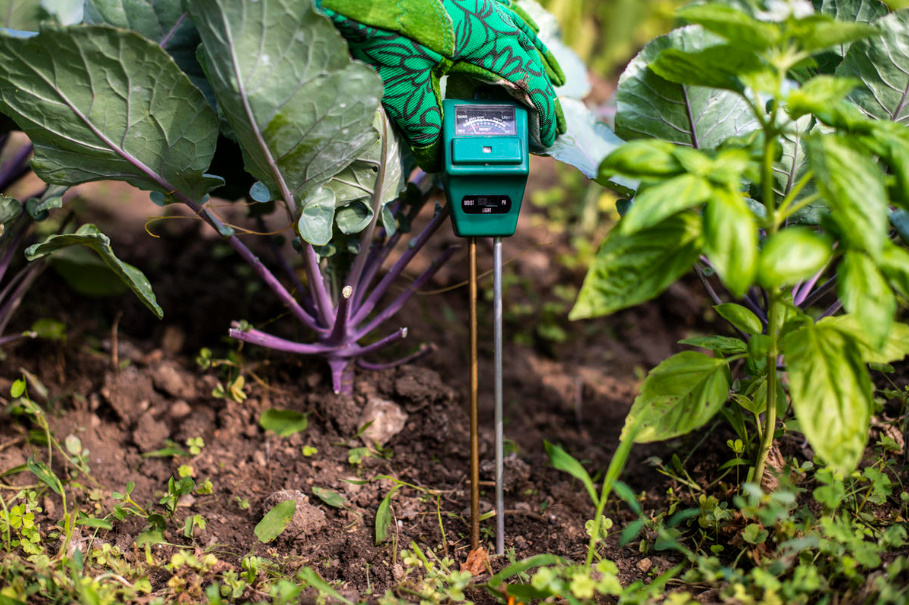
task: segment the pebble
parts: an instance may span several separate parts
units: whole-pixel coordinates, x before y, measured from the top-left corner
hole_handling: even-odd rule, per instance
[[[189,415],[192,411],[191,407],[187,402],[183,400],[178,400],[171,406],[170,411],[170,416],[176,419],[182,418]]]
[[[648,573],[653,566],[653,563],[648,557],[637,562],[636,566],[638,570],[643,573]]]
[[[362,433],[360,437],[365,445],[370,446],[376,443],[382,446],[386,444],[396,435],[402,431],[406,423],[408,415],[401,407],[390,401],[374,397],[369,399],[357,423],[358,427],[371,423]]]
[[[266,458],[264,453],[260,450],[256,450],[253,454],[253,460],[255,464],[262,467],[266,467]]]

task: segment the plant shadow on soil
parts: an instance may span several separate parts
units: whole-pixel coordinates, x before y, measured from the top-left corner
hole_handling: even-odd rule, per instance
[[[45,408],[57,439],[76,434],[88,450],[92,476],[105,488],[99,499],[79,502],[82,508],[103,517],[113,506],[111,493],[134,481],[133,499],[142,504],[157,500],[180,464],[191,464],[197,481],[212,479],[213,494],[184,498],[165,537],[169,542],[209,549],[233,567],[248,553],[285,561],[290,569],[310,565],[329,581],[341,580],[347,596],[381,596],[403,573],[400,551],[414,542],[463,562],[469,550],[466,288],[451,289],[466,278],[466,256],[460,253],[437,277],[428,294],[416,297],[393,321],[411,328],[408,343],[433,342],[438,351],[415,364],[377,372],[358,371],[354,398],[332,396],[324,362],[245,348],[248,399],[242,403],[212,397],[218,371],[201,371],[192,360],[201,347],[212,347],[216,357],[238,347],[224,338],[229,321],[243,318],[261,324],[283,312],[233,255],[212,257],[212,239],[195,236],[192,225],[179,237],[114,241],[121,258],[146,270],[167,316],[159,324],[131,297],[89,300],[71,293],[51,270],[44,273],[11,329],[24,329],[41,316],[64,320],[68,336],[65,342],[29,341],[8,352],[0,371],[0,393],[5,394],[24,368],[49,388],[50,401],[35,400]],[[695,285],[682,282],[654,302],[597,322],[563,324],[568,340],[543,347],[508,341],[505,350],[506,436],[511,454],[506,465],[506,545],[518,559],[543,552],[583,560],[588,540],[584,522],[593,517],[593,505],[578,482],[552,468],[543,448],[543,439],[562,445],[594,473],[607,467],[642,372],[679,349],[677,341],[704,327],[702,298]],[[532,305],[552,298],[551,288],[563,282],[579,286],[584,274],[558,266],[554,258],[567,251],[567,239],[523,218],[517,236],[506,242],[507,271],[531,286]],[[349,462],[360,411],[370,398],[389,399],[408,412],[406,427],[387,444],[391,457],[369,456],[356,465]],[[486,509],[492,505],[492,326],[481,325],[481,457],[484,461],[481,500]],[[657,508],[669,482],[645,462],[650,455],[666,455],[668,445],[636,447],[623,478],[635,491],[647,491],[648,507]],[[620,549],[613,534],[606,555],[617,561],[624,582],[660,573],[680,560],[672,554],[643,555],[630,548]],[[301,501],[295,522],[271,544],[259,543],[252,530],[272,504],[288,497]],[[24,463],[32,451],[21,439],[27,428],[5,416],[0,427],[0,449],[0,472]],[[259,428],[258,416],[268,408],[292,409],[308,414],[307,430],[282,438]],[[376,546],[373,527],[379,503],[393,485],[387,480],[363,482],[384,474],[433,492],[401,488],[392,501],[393,521],[388,542]],[[119,546],[127,556],[143,556],[132,545],[145,523],[130,517],[94,538]],[[179,445],[201,436],[206,446],[193,458],[142,457],[171,440]],[[708,442],[691,466],[707,477],[722,461]],[[343,508],[331,508],[314,496],[313,487],[336,491],[347,501]],[[182,534],[183,518],[199,513],[207,524],[191,541]],[[447,226],[419,262],[425,263],[454,238]],[[606,508],[619,530],[632,516],[613,502]],[[483,538],[491,549],[494,519],[483,522]],[[12,484],[29,484],[34,480],[26,472],[8,478]],[[491,252],[481,248],[481,272],[491,267]],[[288,320],[271,326],[299,338]],[[520,332],[524,320],[507,322],[505,331]],[[509,289],[517,302],[527,297],[526,288]],[[156,590],[168,582],[166,573],[151,579]],[[491,318],[491,303],[481,303],[480,318]],[[158,545],[154,555],[169,556],[173,547]],[[53,498],[41,522],[52,522]],[[121,367],[113,370],[113,341]],[[301,451],[305,445],[318,451],[307,458]],[[483,602],[490,597],[474,592],[468,596]],[[92,538],[84,528],[76,543]],[[494,557],[493,571],[507,562]]]

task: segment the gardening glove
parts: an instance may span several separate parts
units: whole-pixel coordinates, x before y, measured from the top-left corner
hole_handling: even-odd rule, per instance
[[[440,78],[446,75],[503,86],[515,98],[532,108],[532,140],[537,146],[548,147],[566,130],[565,119],[553,86],[564,85],[564,76],[557,61],[537,35],[538,27],[512,0],[316,0],[348,42],[352,56],[376,68],[385,83],[384,107],[408,141],[419,165],[428,172],[438,172],[442,165],[442,115]]]

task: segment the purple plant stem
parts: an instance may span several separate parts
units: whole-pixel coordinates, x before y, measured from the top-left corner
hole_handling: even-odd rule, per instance
[[[793,301],[796,306],[800,306],[807,298],[827,269],[829,265],[829,262],[809,280],[796,286],[793,290]],[[796,294],[796,288],[798,288],[798,292]]]
[[[351,358],[369,354],[379,351],[389,346],[406,338],[408,334],[408,329],[404,327],[374,343],[363,347],[355,346],[340,351],[337,356],[343,358]]]
[[[837,312],[843,308],[843,303],[838,300],[820,315],[819,319],[822,319],[826,317],[830,317],[837,313]]]
[[[750,289],[742,299],[743,304],[758,316],[761,322],[766,326],[768,322],[768,318],[764,310],[760,306],[756,298]]]
[[[7,162],[0,166],[0,191],[3,191],[22,176],[28,171],[28,159],[33,151],[33,146],[28,144],[18,151],[16,155]]]
[[[836,285],[837,274],[834,274],[831,278],[819,287],[807,297],[803,304],[807,307],[811,307],[821,299],[825,295],[831,291]]]
[[[391,285],[398,277],[444,221],[448,215],[447,210],[440,210],[418,236],[405,253],[401,255],[397,261],[359,308],[355,309],[352,321],[354,325],[360,324],[372,311],[378,302],[385,294]]]
[[[316,320],[306,312],[299,303],[248,247],[235,235],[225,237],[229,245],[252,267],[257,274],[290,310],[295,317],[308,327],[321,334],[327,333],[327,329],[320,326]],[[203,209],[200,205],[184,194],[179,192],[174,195],[190,207],[196,214],[205,220],[217,231],[221,233],[223,226],[219,220]]]
[[[345,342],[349,332],[349,315],[352,292],[351,286],[346,286],[342,291],[339,301],[333,329],[327,340],[328,343],[335,344],[341,344]]]
[[[19,284],[8,297],[0,308],[0,335],[4,332],[15,311],[20,305],[25,294],[40,274],[42,269],[46,266],[44,262],[28,266],[24,271],[25,277],[21,280]]]
[[[22,213],[16,220],[14,224],[9,227],[9,233],[3,244],[7,247],[0,259],[0,279],[2,279],[9,267],[16,253],[19,249],[27,231],[25,227],[30,219],[23,208]]]
[[[415,280],[385,309],[378,314],[364,327],[357,330],[354,335],[356,341],[373,331],[398,312],[409,299],[433,277],[436,273],[451,257],[461,246],[450,246],[434,261],[430,267],[426,270]]]
[[[27,332],[5,336],[0,336],[0,347],[20,340],[27,339],[35,338],[36,334],[33,332]]]
[[[334,306],[329,295],[321,270],[318,257],[312,245],[307,242],[303,242],[304,248],[303,252],[304,260],[304,267],[306,268],[308,281],[310,286],[310,293],[315,306],[318,311],[319,317],[327,332],[327,326],[331,326],[334,318]]]
[[[334,351],[337,347],[322,345],[309,345],[294,342],[253,329],[244,331],[235,326],[229,330],[230,337],[248,343],[280,351],[304,355],[319,355]]]
[[[307,289],[300,280],[277,245],[274,237],[269,236],[269,245],[278,264],[289,280],[290,280],[300,297],[299,301],[302,307],[315,319],[318,315],[312,303],[312,300],[306,294]],[[261,232],[265,232],[266,228],[264,220],[258,216],[257,223],[258,227]]]
[[[410,355],[396,361],[378,364],[367,362],[361,358],[357,358],[357,364],[361,367],[368,370],[376,371],[392,369],[419,359],[433,352],[438,348],[433,345],[427,345],[423,344],[419,350]]]
[[[349,397],[353,395],[354,379],[354,368],[352,363],[348,359],[329,358],[328,362],[331,370],[333,387],[333,391],[335,394],[347,396]]]

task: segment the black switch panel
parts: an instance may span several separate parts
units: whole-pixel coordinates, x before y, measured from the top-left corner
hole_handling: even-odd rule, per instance
[[[480,215],[487,214],[507,214],[510,210],[512,206],[511,200],[509,196],[493,195],[488,196],[465,196],[462,200],[462,209],[467,214],[476,214]]]

